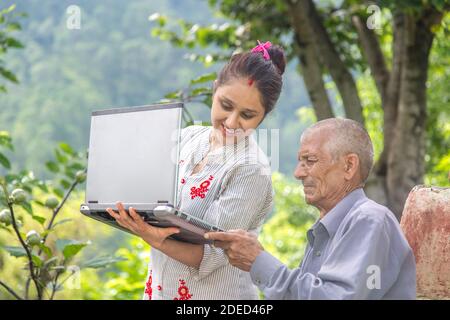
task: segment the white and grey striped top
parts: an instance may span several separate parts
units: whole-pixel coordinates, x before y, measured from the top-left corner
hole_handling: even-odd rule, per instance
[[[200,126],[191,126],[182,130],[180,150],[178,204],[181,210],[205,220],[225,230],[236,229],[243,229],[258,233],[273,204],[273,193],[270,168],[267,157],[258,146],[253,137],[247,137],[236,144],[231,144],[209,152],[210,144],[209,139],[213,128]],[[257,288],[253,285],[249,274],[230,265],[222,249],[205,244],[203,257],[199,269],[187,266],[169,257],[156,249],[151,251],[149,267],[144,299],[228,299],[232,300],[243,299],[258,299]],[[207,155],[208,159],[206,164],[200,172],[192,174],[193,168]]]

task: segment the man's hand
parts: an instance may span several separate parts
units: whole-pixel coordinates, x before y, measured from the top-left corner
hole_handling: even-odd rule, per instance
[[[212,232],[204,234],[206,239],[214,240],[214,246],[224,249],[225,252],[228,257],[230,264],[244,271],[250,271],[252,265],[256,258],[264,249],[258,241],[256,235],[242,230],[232,230],[225,232]]]

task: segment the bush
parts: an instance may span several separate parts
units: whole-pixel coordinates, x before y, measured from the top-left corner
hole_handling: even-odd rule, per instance
[[[54,299],[57,292],[62,290],[66,282],[74,277],[78,278],[80,270],[90,268],[100,268],[124,259],[122,258],[104,256],[96,257],[74,265],[75,257],[92,242],[86,240],[82,241],[67,237],[62,237],[59,231],[61,225],[71,222],[71,218],[60,219],[62,210],[66,206],[68,198],[80,184],[84,182],[86,153],[82,152],[74,152],[70,146],[61,142],[55,150],[55,159],[46,163],[54,178],[50,181],[43,181],[35,178],[33,172],[28,170],[23,170],[18,173],[12,173],[9,160],[4,151],[11,152],[15,150],[8,132],[0,131],[0,164],[3,168],[0,175],[0,211],[4,213],[0,226],[0,244],[2,249],[10,254],[11,258],[1,253],[0,262],[1,271],[0,286],[9,298],[24,299],[34,298],[39,299]],[[75,209],[78,215],[80,198],[70,209],[72,213]],[[5,273],[10,276],[5,280]]]

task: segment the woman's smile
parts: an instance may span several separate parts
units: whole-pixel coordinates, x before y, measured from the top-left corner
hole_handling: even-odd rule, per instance
[[[221,128],[222,133],[223,137],[238,137],[244,133],[244,130],[239,128],[237,129],[231,129],[227,127],[222,123]]]

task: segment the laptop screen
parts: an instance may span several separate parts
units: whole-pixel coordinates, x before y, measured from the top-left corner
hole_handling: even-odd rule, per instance
[[[86,203],[114,203],[118,201],[134,204],[156,203],[161,200],[173,204],[177,203],[176,195],[179,146],[183,103],[170,104],[123,108],[92,112],[88,158],[88,170],[86,190]]]

